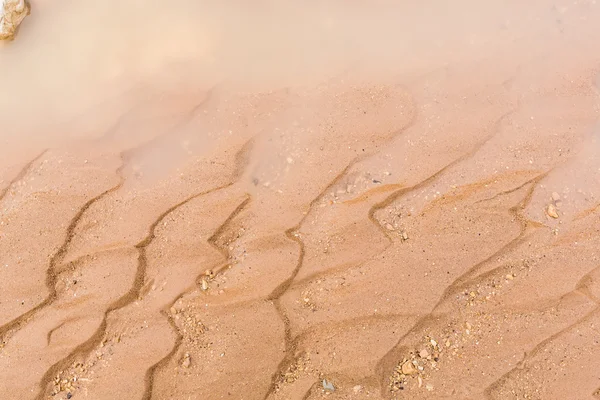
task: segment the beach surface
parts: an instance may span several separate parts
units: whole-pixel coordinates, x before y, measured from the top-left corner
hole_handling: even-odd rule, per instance
[[[7,400],[44,399],[242,399],[246,400],[379,399],[600,399],[600,3],[593,0],[471,1],[232,1],[184,0],[179,2],[30,0],[31,12],[21,23],[14,39],[0,44],[0,398]]]

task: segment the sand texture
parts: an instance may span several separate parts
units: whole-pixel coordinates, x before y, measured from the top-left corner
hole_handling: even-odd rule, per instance
[[[31,15],[24,20],[15,39],[0,46],[0,399],[287,400],[340,399],[599,399],[600,390],[600,5],[593,1],[451,2],[365,1],[295,2],[189,1],[176,2],[31,0]]]

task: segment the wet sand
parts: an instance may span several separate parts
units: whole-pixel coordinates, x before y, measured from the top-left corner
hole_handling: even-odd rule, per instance
[[[592,399],[600,397],[600,259],[600,53],[600,5],[593,1],[542,1],[489,5],[464,0],[450,7],[428,1],[416,6],[397,2],[261,2],[256,4],[183,1],[179,4],[34,1],[14,41],[0,45],[0,342],[0,399]]]

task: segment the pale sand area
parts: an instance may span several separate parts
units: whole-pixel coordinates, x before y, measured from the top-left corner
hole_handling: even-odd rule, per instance
[[[0,399],[600,399],[600,125],[600,5],[593,1],[457,1],[451,7],[435,1],[228,2],[187,0],[178,2],[37,0],[14,40],[0,46]]]

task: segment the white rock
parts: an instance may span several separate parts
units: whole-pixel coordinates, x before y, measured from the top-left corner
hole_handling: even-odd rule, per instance
[[[189,368],[191,364],[191,357],[189,353],[185,353],[183,357],[181,362],[181,366],[184,368]]]
[[[335,387],[334,387],[333,383],[330,382],[325,379],[322,381],[323,389],[326,391],[333,392],[335,391]]]
[[[9,40],[13,39],[18,27],[26,16],[30,13],[30,9],[29,5],[25,3],[25,0],[0,0],[0,40]]]

